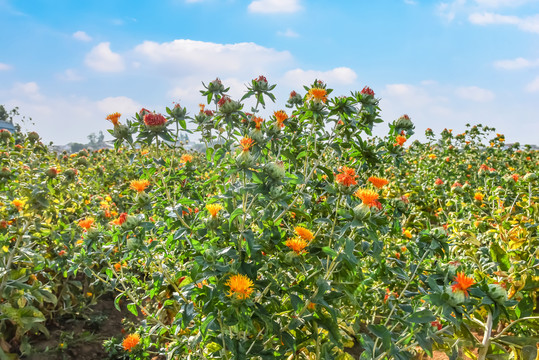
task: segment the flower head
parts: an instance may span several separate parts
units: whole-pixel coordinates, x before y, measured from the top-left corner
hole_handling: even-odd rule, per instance
[[[374,91],[370,88],[371,87],[366,86],[361,90],[361,94],[366,95],[368,95],[374,97],[375,95]]]
[[[143,120],[146,126],[151,128],[154,127],[162,127],[166,124],[167,120],[166,119],[163,115],[155,113],[149,113],[145,115],[144,116]]]
[[[189,154],[183,154],[180,159],[181,162],[183,163],[187,163],[192,162],[193,158],[193,156]]]
[[[340,173],[336,177],[336,182],[344,186],[349,186],[358,184],[357,183],[356,178],[359,176],[355,174],[356,173],[354,169],[344,166],[339,169]]]
[[[403,146],[403,145],[407,140],[407,138],[405,136],[399,135],[396,137],[396,141],[395,145],[402,146]]]
[[[230,97],[225,95],[226,96],[221,97],[221,98],[218,102],[218,104],[219,108],[220,108],[227,103],[231,102],[233,100]]]
[[[309,230],[305,228],[298,226],[299,227],[295,227],[294,229],[297,235],[302,239],[307,240],[305,241],[310,241],[314,238],[314,234]]]
[[[297,254],[299,254],[305,252],[304,249],[308,246],[308,242],[302,238],[300,237],[296,237],[294,238],[288,239],[285,243],[285,245],[295,252]]]
[[[458,272],[456,277],[452,280],[456,283],[451,286],[452,290],[453,293],[458,292],[463,292],[465,296],[469,296],[468,295],[467,289],[473,285],[475,284],[475,280],[471,277],[466,276],[463,272]]]
[[[90,217],[91,218],[89,218],[82,220],[79,221],[78,224],[80,227],[86,230],[90,229],[94,222],[94,219]]]
[[[118,218],[112,221],[112,224],[120,226],[121,225],[126,222],[127,218],[127,213],[121,213]]]
[[[106,120],[108,120],[112,122],[114,126],[118,126],[119,122],[119,117],[120,119],[121,114],[117,112],[110,114],[106,117]]]
[[[276,119],[277,123],[277,125],[281,128],[285,127],[284,122],[288,117],[288,115],[282,110],[280,110],[273,113]]]
[[[255,128],[258,130],[262,129],[261,128],[261,123],[264,121],[263,118],[259,117],[253,117],[252,120],[255,124]]]
[[[327,92],[325,89],[321,88],[316,88],[316,87],[310,89],[307,95],[308,100],[312,99],[315,101],[326,103],[327,101]]]
[[[140,341],[140,336],[137,334],[130,334],[123,340],[122,345],[125,351],[127,351],[131,352],[132,349],[136,346],[137,346]]]
[[[380,189],[381,188],[388,184],[389,182],[387,179],[374,176],[372,176],[368,178],[368,181],[372,183],[375,187]]]
[[[246,136],[240,140],[240,144],[243,152],[248,152],[253,145],[254,144],[254,140]]]
[[[403,229],[403,236],[404,236],[409,239],[413,238],[412,237],[412,235],[410,231],[408,230]]]
[[[21,210],[24,206],[25,205],[25,201],[18,199],[14,199],[11,204],[17,208],[17,210]]]
[[[212,217],[216,217],[220,210],[224,209],[222,205],[218,204],[210,204],[206,205],[206,208],[211,215]]]
[[[364,204],[370,207],[375,206],[377,206],[379,195],[374,190],[368,189],[359,189],[353,194],[357,197],[362,200],[363,204]]]
[[[429,159],[433,160],[437,158],[438,157],[434,154],[430,154],[428,155]]]
[[[130,183],[130,188],[137,191],[139,193],[144,191],[150,184],[151,183],[147,180],[132,180]]]
[[[228,296],[233,297],[236,299],[245,299],[249,298],[254,289],[253,288],[254,285],[252,280],[245,275],[239,274],[233,275],[225,282],[225,285],[230,287],[229,291]]]
[[[474,199],[481,202],[482,200],[483,202],[484,195],[482,193],[476,192],[474,195]]]

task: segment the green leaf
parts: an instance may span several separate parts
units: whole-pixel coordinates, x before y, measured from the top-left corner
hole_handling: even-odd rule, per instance
[[[209,162],[211,162],[212,156],[214,152],[214,148],[210,147],[207,147],[206,150],[206,160]]]
[[[326,246],[322,248],[322,251],[331,257],[334,258],[338,255],[338,253],[332,249],[327,246]]]
[[[230,216],[229,221],[229,226],[231,225],[235,218],[243,214],[243,210],[242,208],[238,208],[234,210]]]
[[[429,323],[436,320],[436,316],[429,310],[425,309],[414,313],[409,317],[407,319],[408,321],[416,323]]]
[[[283,333],[282,334],[282,338],[283,342],[288,348],[294,350],[295,352],[297,348],[296,344],[296,340],[289,332],[285,332]]]
[[[136,316],[138,316],[138,313],[136,304],[130,303],[131,304],[127,304],[127,308],[130,312]]]
[[[383,343],[385,348],[388,349],[391,345],[392,341],[390,332],[385,326],[381,325],[376,325],[370,324],[372,325],[368,325],[368,329],[377,337],[381,339]]]

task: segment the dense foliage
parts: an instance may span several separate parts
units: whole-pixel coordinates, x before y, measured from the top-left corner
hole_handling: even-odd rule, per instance
[[[32,333],[47,333],[47,320],[70,314],[105,293],[114,292],[118,306],[124,300],[129,310],[142,317],[141,323],[105,343],[112,358],[143,359],[159,356],[169,359],[407,359],[436,350],[446,352],[452,360],[460,357],[536,359],[538,338],[537,292],[539,288],[537,151],[504,145],[504,136],[478,124],[457,135],[445,129],[438,138],[427,128],[427,143],[406,143],[415,127],[406,114],[390,124],[386,138],[371,137],[372,127],[381,122],[376,94],[367,87],[348,96],[330,98],[331,90],[318,80],[305,89],[305,96],[292,91],[287,107],[264,119],[258,115],[274,88],[263,76],[253,80],[241,101],[232,100],[218,78],[200,91],[207,101],[192,118],[177,104],[163,115],[143,109],[132,119],[122,121],[119,113],[109,115],[116,149],[58,155],[39,143],[39,135],[0,133],[0,271],[0,360],[16,351],[29,352]],[[174,140],[191,129],[199,133],[206,147],[205,153],[190,151]],[[249,113],[242,111],[247,101],[255,103]]]

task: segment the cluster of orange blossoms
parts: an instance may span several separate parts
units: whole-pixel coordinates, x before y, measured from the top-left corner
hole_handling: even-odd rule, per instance
[[[243,152],[248,152],[250,149],[254,144],[254,140],[246,136],[240,140],[240,144]]]
[[[277,124],[280,128],[284,128],[284,122],[287,118],[288,120],[288,115],[282,110],[280,110],[273,113],[276,119],[277,123]]]
[[[353,185],[357,185],[356,177],[357,179],[358,177],[359,176],[355,174],[355,170],[351,168],[344,166],[339,169],[340,173],[336,176],[336,182],[344,186],[348,187]]]
[[[305,228],[299,226],[294,229],[297,236],[289,239],[285,242],[285,246],[289,247],[292,250],[298,255],[306,251],[304,250],[314,238],[314,234],[309,230]]]
[[[80,220],[78,223],[78,225],[82,228],[86,230],[90,229],[94,222],[94,219],[92,218],[86,218],[88,219]]]
[[[150,184],[151,183],[147,180],[134,180],[130,182],[130,188],[139,192],[139,193],[144,191]]]
[[[403,145],[407,140],[407,138],[405,136],[399,135],[396,137],[396,141],[395,145],[402,146],[403,146]]]
[[[121,225],[127,220],[127,213],[121,213],[119,217],[111,222],[112,224],[120,226]]]
[[[254,284],[252,280],[245,275],[240,274],[236,274],[231,276],[225,283],[225,285],[230,287],[230,291],[227,295],[234,298],[243,300],[249,298],[253,291]]]
[[[368,181],[372,183],[375,187],[380,189],[389,183],[389,182],[387,179],[374,176],[372,176],[368,178]]]
[[[463,272],[458,272],[456,277],[452,280],[456,282],[450,287],[452,288],[452,292],[463,292],[467,297],[468,295],[468,291],[466,290],[470,287],[475,284],[475,280],[471,277],[466,276]]]
[[[119,117],[120,119],[121,114],[117,112],[110,114],[106,117],[106,120],[108,120],[112,122],[114,126],[118,126],[119,122]]]
[[[327,92],[325,89],[321,88],[311,88],[308,93],[307,96],[307,100],[309,100],[313,99],[313,100],[325,103],[327,102]]]
[[[263,118],[259,117],[253,117],[252,120],[255,124],[255,128],[258,130],[261,130],[261,123],[264,121]]]
[[[223,206],[219,204],[210,204],[206,205],[206,208],[212,217],[216,217],[218,215],[219,211],[223,209]]]
[[[183,154],[180,159],[181,162],[185,164],[191,162],[192,162],[193,158],[193,156],[189,154]]]
[[[130,334],[123,340],[122,345],[125,351],[127,351],[131,352],[132,349],[136,346],[137,346],[140,341],[140,336],[137,334]]]
[[[484,195],[478,192],[474,194],[474,199],[477,201],[481,201],[479,202],[483,201],[484,197]]]
[[[353,194],[357,197],[363,201],[361,202],[369,207],[376,206],[378,205],[378,201],[379,195],[376,191],[369,189],[359,189]]]

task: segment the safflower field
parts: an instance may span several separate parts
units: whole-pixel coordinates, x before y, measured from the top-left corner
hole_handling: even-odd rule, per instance
[[[76,318],[87,307],[111,295],[118,310],[132,313],[132,319],[103,343],[109,359],[420,359],[436,356],[452,359],[538,359],[539,332],[539,244],[537,226],[539,220],[538,151],[505,143],[505,137],[487,126],[470,125],[461,133],[447,129],[436,135],[428,128],[425,142],[409,140],[416,128],[408,115],[384,125],[375,93],[368,86],[347,96],[331,97],[331,91],[321,80],[304,87],[304,94],[292,91],[286,108],[264,118],[258,113],[275,100],[270,83],[262,75],[250,83],[242,99],[233,101],[219,78],[206,84],[201,92],[204,104],[191,115],[177,103],[162,114],[144,109],[132,117],[117,113],[108,115],[115,149],[58,154],[41,143],[38,133],[0,133],[0,359],[17,359],[34,354],[37,339],[47,338],[56,319]],[[206,148],[201,153],[177,141],[180,134],[196,132]],[[60,358],[67,358],[68,340],[47,349]],[[389,127],[385,137],[372,137],[373,126]]]

